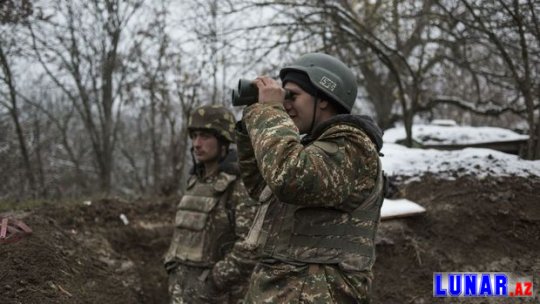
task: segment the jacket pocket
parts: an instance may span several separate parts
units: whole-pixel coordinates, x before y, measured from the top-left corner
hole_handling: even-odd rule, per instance
[[[178,209],[176,214],[175,223],[176,227],[198,231],[202,230],[205,226],[209,216],[209,214],[217,205],[219,200],[216,198],[187,195],[184,196],[178,205]]]
[[[194,211],[183,210],[179,210],[176,215],[175,222],[177,228],[189,229],[191,230],[200,231],[205,227],[208,216],[208,214]]]

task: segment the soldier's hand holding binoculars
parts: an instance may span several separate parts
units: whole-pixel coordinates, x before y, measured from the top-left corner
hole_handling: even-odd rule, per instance
[[[281,87],[279,82],[267,76],[260,76],[255,79],[254,83],[258,88],[259,93],[258,96],[258,102],[263,103],[283,103],[286,96],[286,90]]]
[[[260,76],[254,80],[240,79],[238,85],[237,89],[232,90],[232,102],[233,106],[244,106],[253,104],[257,102],[282,102],[286,99],[291,98],[291,94],[289,90],[283,89],[277,81],[267,76]],[[261,98],[259,90],[264,90]]]

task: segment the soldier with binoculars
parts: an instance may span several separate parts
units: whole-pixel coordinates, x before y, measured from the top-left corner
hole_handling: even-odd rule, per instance
[[[256,251],[260,259],[251,277],[245,303],[368,303],[372,279],[371,269],[375,260],[375,234],[378,226],[385,185],[385,180],[378,153],[382,147],[382,132],[370,118],[350,114],[357,95],[356,77],[345,64],[333,56],[320,53],[313,53],[302,56],[292,64],[280,70],[281,83],[269,77],[261,76],[252,81],[241,81],[238,91],[233,92],[233,103],[237,105],[245,104],[242,121],[237,123],[236,134],[241,176],[250,195],[259,201],[260,206],[244,246],[249,250]]]

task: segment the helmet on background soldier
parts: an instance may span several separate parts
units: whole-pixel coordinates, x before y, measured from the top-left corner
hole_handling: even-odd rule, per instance
[[[346,113],[350,113],[356,99],[358,87],[355,76],[349,67],[341,61],[333,56],[321,53],[310,53],[300,57],[290,65],[285,67],[280,70],[280,78],[284,83],[288,80],[294,81],[290,74],[300,73],[305,74],[309,78],[310,84],[314,86],[321,93],[320,97],[336,104]]]
[[[212,130],[217,136],[217,137],[230,143],[235,141],[234,140],[235,117],[231,111],[220,105],[206,105],[195,109],[188,119],[188,130],[191,132],[195,130]]]

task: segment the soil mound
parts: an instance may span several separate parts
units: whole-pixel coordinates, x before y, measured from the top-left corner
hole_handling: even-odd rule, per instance
[[[48,204],[43,207],[18,216],[34,230],[33,234],[15,243],[0,244],[0,303],[166,303],[168,299],[167,290],[167,278],[161,263],[161,257],[169,244],[173,229],[168,221],[172,218],[175,202],[162,200],[156,202],[144,201],[126,202],[119,200],[104,199],[92,202],[84,202],[68,205],[58,205]]]
[[[25,222],[34,229],[33,234],[14,243],[0,245],[0,298],[2,303],[136,303],[136,295],[132,290],[124,285],[121,279],[117,276],[102,262],[80,245],[76,239],[66,231],[57,225],[53,219],[33,214],[24,218]]]
[[[426,176],[419,181],[413,182],[399,189],[395,196],[407,198],[420,204],[427,209],[426,213],[418,217],[382,222],[378,233],[377,258],[374,268],[374,303],[453,303],[457,302],[476,303],[503,303],[502,299],[439,299],[433,298],[432,272],[470,271],[493,272],[522,272],[535,276],[535,287],[539,286],[540,260],[540,178],[491,178],[479,179],[471,177],[464,177],[451,181],[439,180],[434,176]],[[519,303],[519,299],[512,299],[512,303]],[[526,303],[533,303],[534,299],[527,299]]]
[[[377,239],[377,259],[374,269],[374,303],[456,303],[460,299],[437,299],[432,297],[432,272],[467,271],[491,271],[522,272],[535,275],[536,299],[513,299],[513,303],[538,301],[540,261],[540,178],[490,178],[461,177],[451,181],[438,179],[434,176],[425,176],[421,179],[403,186],[397,185],[391,189],[393,198],[406,198],[417,202],[427,209],[426,214],[416,217],[390,220],[381,223]],[[66,205],[50,204],[18,216],[34,230],[33,234],[15,243],[0,244],[0,303],[167,303],[167,277],[162,265],[162,256],[167,249],[172,235],[172,224],[177,198],[128,202],[112,199]],[[503,299],[478,298],[461,301],[468,303],[504,303]]]

